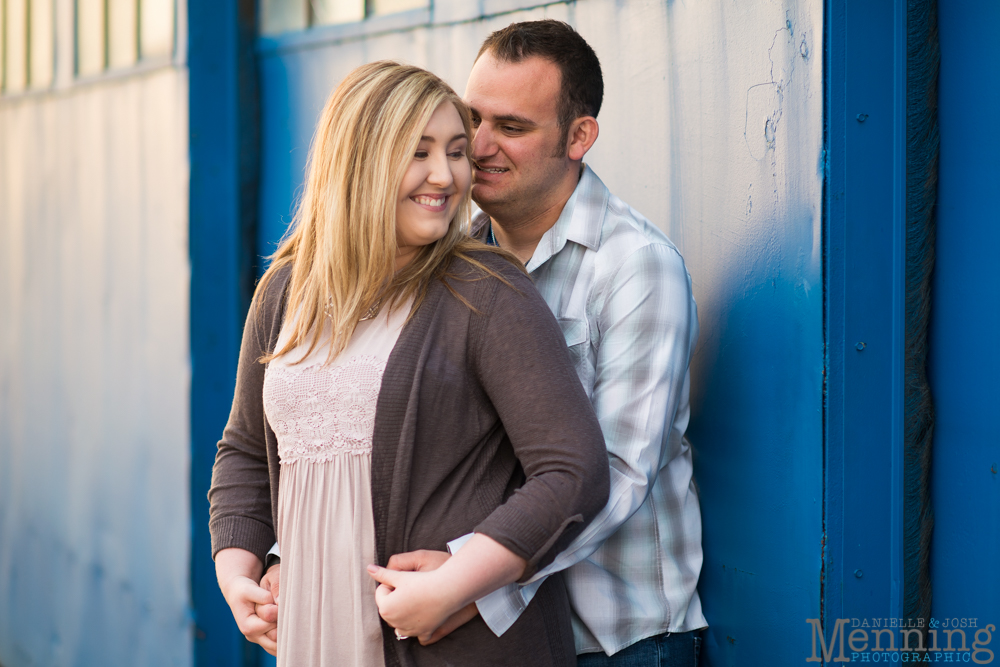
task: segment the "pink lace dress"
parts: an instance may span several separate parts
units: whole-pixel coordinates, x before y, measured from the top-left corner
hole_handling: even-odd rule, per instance
[[[347,348],[330,364],[324,364],[328,348],[318,349],[300,363],[295,364],[309,347],[300,348],[271,362],[266,369],[263,394],[265,414],[276,435],[281,468],[279,490],[277,537],[281,554],[277,663],[279,667],[384,667],[380,622],[374,599],[375,583],[366,572],[366,565],[375,562],[375,543],[370,481],[372,440],[376,405],[385,364],[409,312],[409,303],[388,313],[384,311],[359,324]],[[289,339],[291,322],[286,321],[280,333],[277,350]]]

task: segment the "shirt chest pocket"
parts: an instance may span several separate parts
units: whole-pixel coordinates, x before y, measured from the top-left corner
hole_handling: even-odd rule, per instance
[[[558,317],[557,320],[563,333],[566,344],[571,350],[576,347],[580,346],[589,341],[589,328],[587,322],[584,320],[573,318]]]
[[[594,374],[593,361],[590,354],[590,329],[587,321],[583,319],[558,317],[557,320],[563,333],[568,349],[572,363],[587,394],[591,397]]]

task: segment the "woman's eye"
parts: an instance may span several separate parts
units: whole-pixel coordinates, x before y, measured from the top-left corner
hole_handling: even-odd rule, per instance
[[[465,150],[459,150],[449,153],[449,157],[453,159],[461,159],[466,157]]]
[[[424,150],[419,150],[415,152],[414,157],[417,159],[423,159],[427,158],[429,154],[428,151]]]

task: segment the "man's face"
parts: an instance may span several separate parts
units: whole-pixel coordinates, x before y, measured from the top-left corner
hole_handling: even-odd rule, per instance
[[[533,211],[546,206],[557,186],[573,167],[566,154],[558,121],[561,74],[556,64],[538,57],[531,57],[517,63],[499,62],[487,51],[475,64],[468,80],[465,99],[471,108],[475,133],[472,144],[473,174],[472,198],[488,214],[509,224],[530,220]]]

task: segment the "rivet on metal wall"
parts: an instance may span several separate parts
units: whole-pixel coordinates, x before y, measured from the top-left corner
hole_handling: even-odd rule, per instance
[[[865,122],[869,116],[867,116],[869,115],[864,113],[860,113],[856,115],[857,122],[861,123]]]
[[[866,343],[862,342],[858,342],[855,347],[856,347],[856,350],[860,352],[864,350],[866,346]]]
[[[861,569],[857,569],[854,573],[855,577],[859,579],[863,577],[863,573]]]

